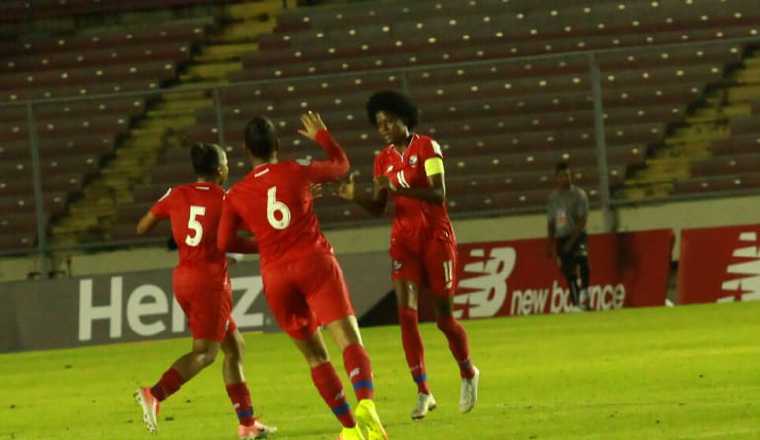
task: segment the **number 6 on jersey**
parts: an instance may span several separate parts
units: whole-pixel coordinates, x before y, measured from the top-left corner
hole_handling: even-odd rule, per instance
[[[284,230],[289,226],[291,219],[291,212],[286,204],[276,199],[277,188],[274,186],[268,189],[267,196],[267,217],[269,222],[272,227],[278,230]],[[279,213],[279,220],[277,217],[276,213]]]

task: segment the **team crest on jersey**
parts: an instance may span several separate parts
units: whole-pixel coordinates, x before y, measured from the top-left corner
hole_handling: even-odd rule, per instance
[[[409,165],[413,167],[417,165],[418,161],[418,157],[416,155],[412,155],[409,159]]]
[[[392,263],[393,271],[400,271],[403,265],[401,261],[397,260],[393,260]]]

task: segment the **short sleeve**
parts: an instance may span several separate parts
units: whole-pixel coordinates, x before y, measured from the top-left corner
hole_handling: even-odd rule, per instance
[[[588,215],[589,207],[589,202],[588,197],[585,191],[580,188],[577,193],[576,210],[577,217],[585,217]]]
[[[161,219],[169,218],[170,214],[171,202],[173,198],[173,192],[171,187],[153,206],[150,211],[154,217]]]
[[[433,158],[439,158],[443,159],[442,149],[439,143],[433,139],[429,139],[429,141],[423,144],[420,150],[419,158],[423,164],[427,160]]]

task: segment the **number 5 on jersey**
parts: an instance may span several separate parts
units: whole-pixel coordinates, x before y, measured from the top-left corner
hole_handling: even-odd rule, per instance
[[[193,234],[188,233],[185,239],[185,244],[192,247],[197,247],[201,242],[203,235],[203,225],[198,221],[197,217],[204,216],[206,212],[206,207],[191,205],[190,210],[188,224],[188,230],[193,232]]]
[[[291,219],[291,214],[290,210],[286,204],[276,199],[277,188],[274,186],[268,189],[267,196],[267,219],[272,227],[278,230],[284,230],[289,226]]]

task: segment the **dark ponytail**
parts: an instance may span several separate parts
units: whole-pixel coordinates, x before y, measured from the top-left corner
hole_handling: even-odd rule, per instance
[[[270,158],[274,151],[278,150],[279,144],[275,127],[271,120],[263,116],[257,116],[249,121],[245,129],[245,141],[246,147],[254,157],[265,160]]]
[[[217,175],[220,162],[219,148],[212,144],[200,143],[196,143],[190,148],[191,160],[195,174],[202,177],[212,177]]]

